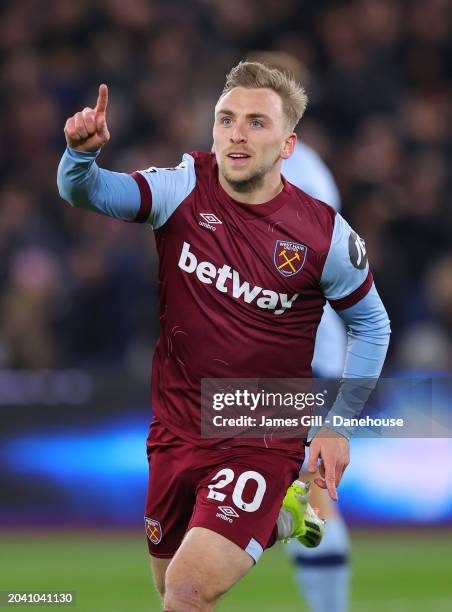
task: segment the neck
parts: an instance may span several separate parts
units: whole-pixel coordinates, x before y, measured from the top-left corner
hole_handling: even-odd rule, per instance
[[[262,185],[256,187],[253,191],[247,192],[236,191],[230,183],[225,178],[220,171],[219,173],[219,182],[221,186],[228,195],[237,201],[246,204],[254,205],[268,202],[278,195],[283,190],[283,184],[280,173],[280,169],[278,166],[278,173],[268,173],[264,180]]]

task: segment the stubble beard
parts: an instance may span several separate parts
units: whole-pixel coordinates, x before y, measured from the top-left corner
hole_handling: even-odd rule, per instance
[[[259,167],[253,174],[243,179],[234,179],[226,172],[224,168],[220,168],[220,171],[228,184],[232,189],[238,193],[251,193],[262,187],[266,174],[271,171],[279,160],[279,155],[270,165]]]

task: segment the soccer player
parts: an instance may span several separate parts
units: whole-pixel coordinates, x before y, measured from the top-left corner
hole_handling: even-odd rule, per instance
[[[216,106],[213,131],[214,153],[191,153],[174,169],[151,168],[128,175],[100,169],[95,160],[110,137],[106,121],[107,87],[101,84],[96,106],[77,113],[66,122],[65,133],[68,146],[59,165],[58,180],[60,195],[72,204],[128,221],[145,222],[153,227],[159,255],[161,330],[153,361],[152,378],[153,421],[148,440],[150,472],[146,513],[146,526],[154,576],[166,611],[209,610],[251,567],[283,531],[280,508],[288,486],[296,478],[304,455],[304,440],[273,437],[213,440],[200,438],[200,392],[201,378],[310,378],[315,335],[326,298],[340,314],[351,332],[344,377],[379,377],[388,345],[389,321],[375,287],[361,241],[337,212],[287,182],[281,175],[281,161],[292,155],[297,139],[294,129],[306,106],[306,93],[294,80],[259,63],[242,62],[232,69]],[[321,431],[312,438],[308,470],[320,472],[315,482],[337,500],[337,487],[349,460],[348,430]]]

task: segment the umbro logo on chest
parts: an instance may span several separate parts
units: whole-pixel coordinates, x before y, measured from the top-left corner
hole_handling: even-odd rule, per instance
[[[202,227],[214,232],[216,231],[218,225],[222,225],[222,221],[213,213],[200,213],[201,220],[198,221],[198,224]]]

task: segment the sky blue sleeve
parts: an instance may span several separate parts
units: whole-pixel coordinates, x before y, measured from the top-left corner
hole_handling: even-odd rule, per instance
[[[321,277],[320,286],[325,297],[336,311],[351,307],[361,299],[372,287],[372,276],[369,269],[364,241],[357,235],[339,213],[336,213],[334,227],[330,246]]]
[[[348,345],[343,376],[345,378],[378,378],[381,372],[389,343],[390,329],[390,322],[386,311],[374,284],[371,289],[365,297],[352,307],[337,312],[347,326]]]
[[[328,168],[316,151],[303,142],[298,141],[295,147],[293,154],[287,159],[282,161],[282,173],[290,183],[295,185],[313,197],[330,205],[338,211],[341,207],[340,195],[333,176]]]
[[[349,439],[354,429],[343,425],[334,427],[329,424],[333,422],[332,416],[337,415],[347,418],[357,418],[362,411],[380,375],[386,355],[389,342],[390,330],[390,324],[388,315],[373,283],[370,291],[358,302],[351,307],[338,312],[347,327],[348,341],[344,372],[338,395],[324,422],[326,427],[337,431]],[[318,430],[311,429],[309,439],[313,437]]]
[[[67,148],[59,164],[57,179],[60,196],[74,206],[87,209],[122,220],[149,223],[155,229],[162,226],[181,203],[195,187],[196,180],[193,157],[185,155],[181,164],[174,168],[151,168],[135,172],[130,175],[111,171],[100,168],[95,161],[100,151],[89,153],[83,153]]]
[[[196,184],[195,162],[193,157],[186,153],[178,166],[171,168],[165,168],[151,167],[146,170],[142,170],[138,172],[134,172],[132,176],[137,180],[140,188],[142,209],[146,201],[146,198],[150,198],[152,202],[150,222],[155,230],[163,226],[177,208],[193,190]]]
[[[115,218],[130,221],[134,220],[140,209],[140,193],[137,183],[130,175],[114,172],[99,168],[95,160],[100,152],[81,152],[68,148],[63,155],[58,168],[57,179],[58,188],[60,196],[73,206],[90,210]]]

